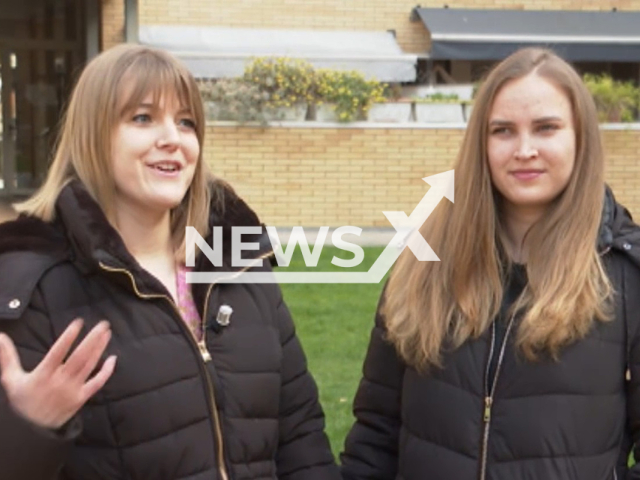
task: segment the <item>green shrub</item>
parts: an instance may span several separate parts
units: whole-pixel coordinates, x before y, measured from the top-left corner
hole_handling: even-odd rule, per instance
[[[633,122],[636,116],[639,102],[640,102],[640,89],[631,82],[623,82],[612,79],[610,75],[606,74],[597,75],[591,74],[585,74],[583,78],[586,85],[593,97],[598,111],[599,120],[602,122]]]
[[[423,97],[417,98],[414,100],[419,103],[460,103],[458,94],[453,93],[451,94],[446,94],[438,92]]]
[[[200,84],[203,99],[209,103],[209,119],[242,122],[256,121],[267,124],[265,114],[281,107],[289,107],[301,103],[311,105],[324,103],[333,105],[339,121],[348,122],[364,118],[372,103],[385,101],[383,94],[387,86],[375,80],[367,80],[361,73],[353,71],[348,72],[325,69],[317,70],[307,61],[282,57],[260,57],[252,60],[246,67],[242,78],[203,82]]]

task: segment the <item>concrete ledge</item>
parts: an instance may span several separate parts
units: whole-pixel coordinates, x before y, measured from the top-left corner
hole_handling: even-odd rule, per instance
[[[631,130],[635,131],[640,130],[640,121],[635,123],[606,123],[600,125],[601,130],[625,130],[623,131]]]
[[[463,130],[467,127],[465,123],[437,124],[417,123],[378,123],[362,121],[358,122],[341,123],[309,121],[297,122],[271,122],[267,125],[263,125],[253,122],[243,124],[238,122],[207,121],[206,127],[235,128],[241,127],[250,128],[267,129],[271,128],[328,129],[345,129],[376,130],[399,129],[422,130],[426,129],[431,130],[446,129]]]
[[[401,123],[381,123],[361,121],[359,122],[339,123],[310,121],[296,122],[271,122],[267,125],[263,125],[254,122],[244,123],[224,121],[207,121],[205,126],[219,128],[237,128],[241,127],[245,128],[262,129],[278,128],[301,129],[348,129],[371,130],[386,130],[390,129],[403,130],[466,130],[467,123],[448,123],[434,124],[413,122]],[[606,123],[600,125],[601,130],[625,130],[640,131],[640,122],[634,123]]]

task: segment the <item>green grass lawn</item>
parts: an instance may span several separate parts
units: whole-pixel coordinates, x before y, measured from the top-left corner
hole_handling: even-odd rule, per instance
[[[353,421],[351,409],[354,394],[361,376],[362,363],[368,342],[379,295],[383,286],[383,281],[379,284],[282,284],[284,297],[296,324],[298,333],[308,359],[309,367],[319,386],[321,401],[326,414],[327,430],[335,456],[342,450],[344,439]],[[301,253],[296,250],[290,266],[291,270],[333,271],[348,271],[339,268],[330,263],[333,255],[350,260],[352,254],[333,247],[324,247],[318,268],[305,268]],[[366,271],[381,253],[382,247],[365,248],[365,259],[361,265],[349,271]]]

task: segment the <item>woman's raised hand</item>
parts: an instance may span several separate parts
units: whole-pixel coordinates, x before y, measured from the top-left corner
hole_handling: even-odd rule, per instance
[[[71,419],[92,396],[103,387],[114,371],[116,360],[116,356],[110,356],[95,375],[89,378],[96,367],[111,337],[109,322],[102,321],[93,328],[71,354],[66,357],[82,328],[82,320],[76,319],[69,325],[36,368],[30,372],[24,372],[15,345],[7,335],[0,333],[0,381],[14,410],[33,423],[45,428],[58,429]]]

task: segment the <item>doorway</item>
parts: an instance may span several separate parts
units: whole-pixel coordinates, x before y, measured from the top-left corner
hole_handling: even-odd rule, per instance
[[[22,196],[31,194],[42,182],[46,175],[57,133],[58,124],[75,78],[86,61],[86,0],[0,0],[0,196]]]

